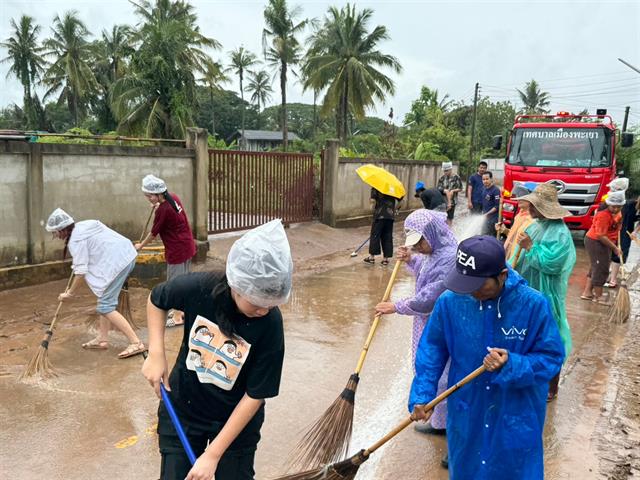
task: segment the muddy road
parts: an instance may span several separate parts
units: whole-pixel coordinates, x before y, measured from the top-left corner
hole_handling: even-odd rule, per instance
[[[0,464],[4,478],[96,479],[158,479],[159,461],[155,431],[157,400],[140,373],[141,356],[119,361],[115,355],[127,345],[124,337],[112,332],[108,351],[85,351],[79,345],[93,337],[89,325],[95,318],[93,297],[87,290],[65,306],[50,348],[50,358],[61,374],[57,377],[29,384],[18,382],[18,376],[34,351],[55,310],[57,294],[64,288],[65,280],[0,293],[0,445]],[[605,308],[578,299],[587,269],[584,250],[579,246],[579,260],[570,282],[568,306],[575,347],[562,373],[559,399],[549,405],[545,437],[546,479],[636,478],[640,476],[640,373],[639,321],[635,317],[626,325],[617,326],[607,323]],[[372,310],[384,290],[392,268],[364,265],[359,257],[349,261],[342,252],[339,261],[316,262],[315,267],[296,276],[295,289],[289,304],[283,308],[287,349],[280,396],[267,402],[266,420],[256,462],[257,478],[266,479],[282,474],[288,453],[307,427],[338,396],[352,372],[372,319]],[[410,358],[411,317],[395,315],[384,318],[372,344],[357,392],[352,452],[369,446],[406,416],[406,401],[412,373]],[[408,428],[362,466],[357,479],[447,479],[447,472],[438,465],[447,445],[444,438],[427,437]],[[131,304],[136,322],[143,326],[147,289],[131,289]],[[391,297],[397,298],[411,294],[414,279],[402,272]],[[168,354],[176,356],[182,332],[174,328],[167,332]],[[636,313],[640,310],[636,283],[632,288]]]

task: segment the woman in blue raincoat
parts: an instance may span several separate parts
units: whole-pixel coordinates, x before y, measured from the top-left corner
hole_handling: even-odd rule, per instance
[[[477,236],[463,241],[458,247],[456,266],[445,279],[445,286],[449,289],[437,301],[420,343],[416,357],[416,374],[411,387],[409,408],[415,420],[429,419],[430,414],[424,406],[435,397],[438,380],[449,357],[451,361],[448,385],[453,385],[484,363],[488,371],[454,393],[448,400],[447,438],[450,480],[543,480],[544,472],[542,435],[545,417],[548,382],[560,370],[564,357],[564,348],[547,300],[542,294],[529,287],[519,274],[505,265],[504,249],[496,239],[488,236]]]
[[[569,355],[572,346],[571,333],[566,312],[566,299],[569,278],[576,262],[576,251],[570,231],[562,219],[571,214],[559,204],[556,187],[548,184],[539,184],[533,192],[518,200],[529,202],[529,214],[536,220],[516,239],[518,246],[515,250],[511,263],[530,286],[545,295],[548,299],[565,348],[565,359]],[[549,401],[554,399],[558,394],[559,374],[551,380],[548,396]]]

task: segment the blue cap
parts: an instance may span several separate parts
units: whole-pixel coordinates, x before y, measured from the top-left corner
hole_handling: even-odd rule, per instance
[[[425,189],[425,185],[422,181],[418,181],[415,186],[415,190],[417,191],[421,189]]]
[[[469,294],[481,288],[487,278],[498,276],[506,267],[505,252],[503,245],[495,238],[491,236],[475,236],[465,240],[459,244],[456,256],[456,268],[447,275],[444,282],[446,288],[460,294]]]

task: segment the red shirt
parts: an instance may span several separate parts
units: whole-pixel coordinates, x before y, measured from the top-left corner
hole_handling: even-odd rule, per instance
[[[178,196],[170,192],[171,197],[174,199],[180,210],[178,214],[167,199],[159,205],[155,213],[154,222],[151,233],[155,236],[160,235],[165,247],[165,256],[167,264],[180,264],[190,259],[195,255],[196,251],[195,243],[186,213]]]
[[[585,235],[593,240],[598,240],[601,236],[605,235],[615,244],[617,244],[619,232],[621,228],[621,221],[622,217],[621,213],[613,215],[608,208],[597,213],[593,219],[591,227]]]

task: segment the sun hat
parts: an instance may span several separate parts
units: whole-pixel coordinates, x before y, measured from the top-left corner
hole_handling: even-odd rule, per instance
[[[151,194],[161,194],[168,190],[167,189],[165,182],[161,179],[151,174],[145,176],[142,180],[142,186],[141,188],[144,193]]]
[[[452,162],[448,162],[450,161],[446,162],[442,162],[442,170],[445,171],[449,170],[453,168],[453,166]]]
[[[606,204],[612,206],[622,206],[626,203],[625,195],[625,191],[613,191],[609,192],[605,201]]]
[[[406,237],[404,246],[407,247],[416,245],[420,240],[422,238],[422,234],[419,232],[414,230],[408,229],[406,229],[405,232]]]
[[[538,185],[532,193],[519,198],[519,200],[529,201],[541,215],[548,219],[561,219],[571,215],[571,213],[560,205],[558,198],[558,193],[556,187],[547,183],[543,183]]]
[[[506,268],[505,253],[504,247],[498,240],[491,236],[475,236],[462,241],[458,247],[456,257],[456,268],[451,270],[444,281],[445,287],[454,292],[462,294],[469,294],[481,288],[487,278],[496,277]]]
[[[70,215],[60,208],[56,208],[51,214],[48,218],[45,228],[48,232],[52,232],[59,231],[74,223],[74,219]]]

